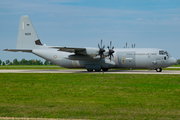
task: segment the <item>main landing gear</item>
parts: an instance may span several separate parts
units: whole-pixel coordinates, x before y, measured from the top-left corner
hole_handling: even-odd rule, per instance
[[[162,72],[162,68],[156,68],[156,72]]]
[[[93,72],[93,69],[87,69],[88,72]]]
[[[87,69],[88,72],[93,72],[95,70],[95,72],[101,72],[101,69],[91,69]],[[108,71],[108,68],[103,68],[102,71],[104,72]]]

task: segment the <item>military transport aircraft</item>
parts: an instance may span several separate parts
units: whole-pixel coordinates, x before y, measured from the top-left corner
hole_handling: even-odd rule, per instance
[[[32,53],[40,57],[50,61],[53,63],[66,68],[86,68],[88,72],[97,71],[108,71],[108,69],[113,68],[140,68],[153,69],[157,71],[157,72],[161,72],[163,67],[164,68],[173,65],[177,63],[177,60],[173,57],[171,57],[169,53],[166,51],[162,49],[148,48],[129,48],[115,49],[111,46],[112,42],[110,42],[110,46],[108,46],[106,50],[104,45],[103,47],[102,44],[102,39],[100,46],[98,43],[98,48],[94,48],[86,47],[83,48],[67,47],[51,46],[43,45],[38,37],[32,24],[29,17],[25,15],[21,17],[20,21],[19,30],[16,49],[4,49],[4,51],[6,51],[19,52],[17,51]]]

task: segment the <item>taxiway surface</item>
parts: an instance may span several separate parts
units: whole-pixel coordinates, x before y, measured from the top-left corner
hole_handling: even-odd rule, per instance
[[[168,70],[164,70],[161,72],[157,72],[154,70],[110,70],[107,72],[88,72],[85,70],[70,70],[72,69],[64,70],[39,70],[41,69],[37,70],[35,70],[29,69],[31,70],[27,69],[29,70],[0,70],[0,73],[88,73],[90,74],[95,73],[110,74],[180,74],[180,71]]]

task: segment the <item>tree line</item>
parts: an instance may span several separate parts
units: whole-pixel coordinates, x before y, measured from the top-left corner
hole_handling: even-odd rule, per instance
[[[19,61],[16,59],[15,58],[12,62],[9,60],[4,61],[0,60],[0,65],[54,65],[54,64],[47,60],[44,61],[44,62],[40,60],[35,59],[37,60],[27,60],[23,59]]]

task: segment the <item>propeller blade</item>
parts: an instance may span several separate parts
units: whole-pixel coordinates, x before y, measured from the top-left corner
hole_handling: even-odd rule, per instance
[[[100,49],[99,43],[98,45],[99,49]]]
[[[99,49],[99,53],[98,56],[99,54],[101,59],[102,58],[104,57],[104,54],[103,54],[105,51],[104,47],[105,49],[105,44],[103,47],[102,42],[102,38],[101,41],[100,45],[98,44]]]
[[[110,41],[110,47],[108,46],[109,51],[108,55],[111,62],[111,58],[115,56],[113,56],[114,51],[114,49],[113,51],[114,47],[115,46],[111,47],[112,45],[112,41]]]
[[[102,47],[102,38],[101,40],[101,49]]]

